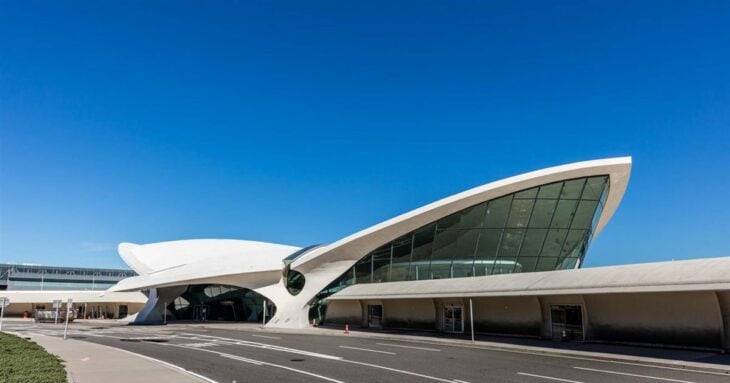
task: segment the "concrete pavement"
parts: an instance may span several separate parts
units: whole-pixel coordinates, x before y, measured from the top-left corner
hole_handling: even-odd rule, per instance
[[[58,337],[39,334],[17,333],[17,335],[30,338],[51,353],[58,355],[64,361],[70,383],[96,383],[100,382],[111,383],[146,382],[165,383],[198,383],[211,381],[168,363],[120,349],[98,344],[71,339],[64,340]]]
[[[70,333],[76,341],[126,350],[180,366],[220,383],[255,381],[299,382],[303,381],[358,382],[374,381],[399,383],[431,381],[446,382],[537,382],[564,381],[589,383],[666,381],[688,383],[717,383],[730,381],[730,371],[719,368],[728,365],[728,356],[718,355],[712,370],[680,364],[650,363],[643,359],[606,358],[570,350],[570,354],[544,348],[542,352],[527,345],[516,345],[512,348],[487,346],[482,341],[474,345],[463,339],[428,339],[414,335],[359,332],[345,335],[338,329],[306,329],[295,332],[270,331],[253,324],[176,324],[165,326],[130,326],[75,323]],[[25,335],[42,334],[57,338],[63,331],[44,324],[13,324],[14,330]],[[134,371],[117,370],[113,373],[135,381],[148,381],[137,378]],[[684,357],[706,357],[708,353],[679,352]],[[671,355],[673,350],[657,350]]]

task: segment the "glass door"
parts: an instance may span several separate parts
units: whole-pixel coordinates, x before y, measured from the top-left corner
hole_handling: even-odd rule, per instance
[[[368,305],[368,327],[375,328],[380,328],[382,319],[382,305]]]
[[[464,329],[463,312],[463,306],[459,305],[445,305],[443,312],[443,331],[450,333],[463,333]]]
[[[580,341],[584,340],[584,333],[582,313],[582,306],[578,305],[553,305],[551,308],[551,316],[552,338],[554,340],[569,341]]]

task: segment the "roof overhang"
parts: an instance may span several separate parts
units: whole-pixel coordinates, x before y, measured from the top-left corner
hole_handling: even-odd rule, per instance
[[[730,290],[730,257],[664,262],[555,271],[496,275],[492,276],[382,283],[359,284],[348,287],[326,299],[331,300],[400,299],[467,297],[529,296],[579,294],[634,293]]]

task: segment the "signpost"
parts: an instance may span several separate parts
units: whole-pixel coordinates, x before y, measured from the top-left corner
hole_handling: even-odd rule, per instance
[[[53,301],[53,308],[55,308],[55,320],[54,324],[56,325],[58,324],[59,310],[62,305],[62,301],[59,299],[57,299]]]
[[[475,343],[474,328],[473,309],[473,305],[472,298],[469,299],[470,313],[470,319],[471,335],[471,339],[472,343]]]
[[[4,315],[4,308],[10,304],[10,302],[9,298],[5,297],[0,297],[0,332],[2,329],[2,323]]]
[[[67,334],[69,318],[71,312],[72,306],[73,303],[72,298],[69,298],[67,302],[66,311],[66,320],[63,339],[66,340],[67,338]]]

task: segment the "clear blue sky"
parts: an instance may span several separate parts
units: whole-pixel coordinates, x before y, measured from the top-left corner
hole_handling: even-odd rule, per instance
[[[91,1],[87,2],[0,1],[0,261],[83,266],[124,266],[115,251],[118,242],[144,243],[189,238],[230,238],[260,240],[301,246],[331,241],[437,199],[508,176],[553,165],[598,158],[631,155],[634,159],[633,175],[622,205],[588,253],[587,266],[730,255],[730,2],[613,1],[523,2],[510,0],[477,2],[301,2],[244,1],[194,2]]]

